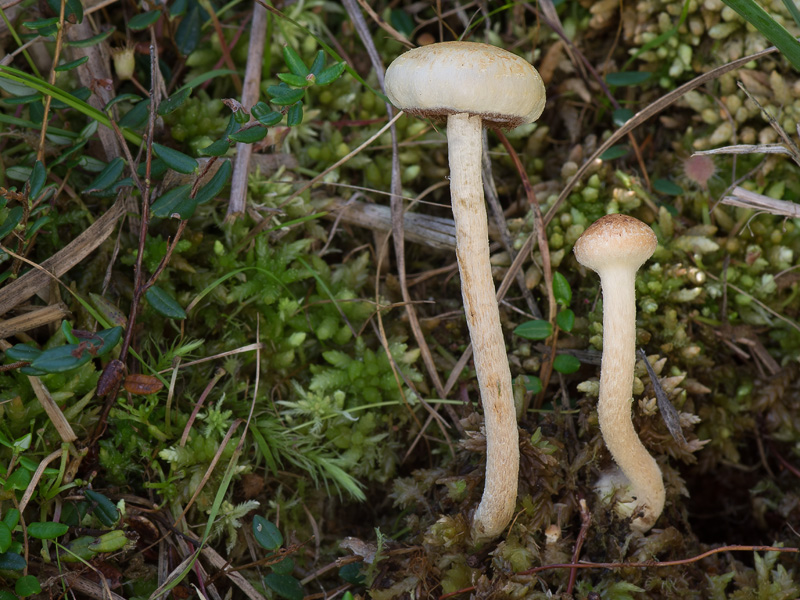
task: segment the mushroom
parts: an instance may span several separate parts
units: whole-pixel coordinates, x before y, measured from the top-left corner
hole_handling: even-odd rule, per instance
[[[633,217],[617,214],[602,217],[590,226],[575,243],[574,252],[579,263],[597,272],[600,277],[603,296],[603,347],[598,408],[599,425],[605,442],[613,458],[629,482],[635,501],[631,528],[642,533],[650,529],[662,512],[665,501],[665,492],[660,467],[642,444],[633,427],[631,416],[632,389],[634,376],[636,311],[635,300],[635,278],[637,270],[655,251],[658,239],[650,227]]]
[[[483,122],[509,128],[535,121],[543,110],[545,102],[544,84],[536,69],[523,59],[505,50],[485,44],[466,42],[444,42],[416,48],[398,57],[386,70],[385,91],[392,103],[406,112],[425,118],[447,118],[447,130],[451,201],[456,230],[457,256],[466,316],[484,412],[487,451],[484,493],[472,521],[473,539],[480,540],[493,538],[500,534],[512,517],[516,501],[519,464],[518,434],[511,378],[489,261],[488,228],[481,175],[482,133]]]

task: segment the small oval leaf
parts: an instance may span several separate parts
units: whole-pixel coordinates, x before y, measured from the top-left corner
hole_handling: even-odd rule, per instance
[[[153,148],[157,155],[171,168],[180,173],[187,174],[193,174],[198,168],[198,164],[195,159],[179,151],[162,145],[157,143],[153,143]]]
[[[283,536],[276,526],[272,522],[257,514],[253,519],[253,531],[256,541],[263,547],[268,550],[276,550],[282,546],[283,542]]]
[[[161,10],[152,10],[135,16],[130,19],[128,23],[129,28],[134,31],[139,31],[145,29],[156,22],[161,17]]]
[[[50,540],[55,539],[63,535],[68,531],[69,527],[63,523],[47,522],[34,522],[28,524],[27,533],[32,537],[39,539],[46,539]]]
[[[548,321],[542,320],[532,320],[521,324],[514,329],[514,334],[529,340],[542,340],[546,339],[552,335],[552,326]]]
[[[538,376],[524,376],[524,383],[526,391],[535,394],[537,394],[541,392],[543,388],[541,380]]]
[[[257,142],[265,138],[267,134],[267,129],[260,126],[256,126],[254,127],[249,127],[230,134],[228,138],[236,142],[250,144]]]
[[[11,545],[12,539],[12,533],[9,527],[4,523],[0,521],[0,552],[3,553],[7,551]]]
[[[564,374],[572,374],[579,370],[580,366],[580,361],[574,356],[567,354],[558,354],[553,362],[553,368],[558,372]]]
[[[177,92],[160,104],[157,113],[162,116],[166,115],[176,110],[183,105],[190,95],[192,91],[192,87],[186,87]]]
[[[673,196],[677,196],[683,194],[684,190],[678,185],[667,179],[660,178],[653,181],[653,189],[660,193]]]
[[[146,293],[146,298],[148,302],[157,312],[166,317],[178,319],[185,319],[187,315],[183,309],[166,291],[159,287],[154,285]]]
[[[170,190],[154,201],[151,207],[151,211],[154,216],[162,218],[167,218],[176,214],[182,219],[188,218],[193,214],[196,204],[190,200],[191,184],[186,184]]]
[[[624,145],[615,145],[610,148],[601,154],[600,158],[603,160],[611,160],[619,158],[626,156],[629,152],[629,148]]]
[[[305,594],[303,589],[299,582],[293,577],[286,574],[271,573],[264,577],[265,584],[281,597],[287,600],[303,600]]]
[[[569,283],[563,275],[559,272],[555,272],[553,275],[553,292],[556,302],[564,306],[568,306],[570,304],[572,297],[572,291]]]
[[[559,312],[556,318],[556,321],[559,328],[566,332],[571,332],[574,325],[575,319],[575,315],[573,311],[567,308],[565,308]]]
[[[284,59],[290,71],[297,76],[304,77],[309,74],[309,70],[297,52],[288,44],[283,47],[283,53]]]
[[[649,80],[652,74],[650,72],[642,71],[630,71],[626,72],[607,73],[606,77],[606,81],[609,85],[624,86],[639,85]]]
[[[54,69],[57,72],[62,72],[69,71],[76,68],[85,63],[89,61],[89,56],[84,56],[76,60],[61,64]]]
[[[113,502],[104,495],[96,491],[87,489],[83,492],[87,499],[94,503],[93,513],[100,521],[104,525],[110,527],[116,522],[119,517],[118,511]]]
[[[27,564],[23,557],[18,554],[10,552],[0,554],[0,570],[5,570],[22,571],[27,565]]]
[[[87,187],[84,191],[89,193],[107,189],[116,182],[124,170],[125,164],[124,158],[116,157],[109,163],[105,167],[91,183]]]
[[[231,161],[225,160],[214,175],[196,194],[195,199],[198,205],[203,204],[211,200],[219,194],[226,184],[230,176],[232,170]]]

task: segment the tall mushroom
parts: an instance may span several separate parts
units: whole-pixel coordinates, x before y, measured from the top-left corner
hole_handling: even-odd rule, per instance
[[[481,175],[481,130],[484,122],[510,128],[535,121],[543,110],[545,102],[544,84],[537,71],[525,60],[505,50],[484,44],[465,42],[444,42],[414,49],[398,57],[386,70],[385,92],[395,106],[420,117],[447,118],[447,130],[451,201],[456,229],[457,255],[467,322],[473,347],[474,360],[484,411],[487,451],[484,493],[473,518],[472,529],[474,539],[493,538],[500,534],[512,517],[516,501],[519,458],[518,436],[511,378],[489,261],[488,230]]]
[[[635,502],[631,528],[644,533],[651,528],[662,512],[665,501],[665,492],[660,467],[642,444],[633,427],[631,416],[632,391],[635,361],[635,330],[636,326],[635,279],[637,270],[655,251],[657,239],[653,231],[644,223],[630,216],[615,214],[602,217],[590,226],[575,243],[574,252],[579,263],[597,272],[600,276],[603,296],[603,346],[598,411],[599,423],[604,440],[612,456],[630,483]]]

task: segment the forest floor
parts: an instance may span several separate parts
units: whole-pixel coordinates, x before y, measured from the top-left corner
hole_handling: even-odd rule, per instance
[[[800,597],[800,140],[800,78],[791,51],[776,51],[760,31],[720,0],[478,2],[255,1],[0,0],[0,402],[0,598],[339,598],[788,599]],[[475,514],[487,476],[484,411],[465,314],[450,191],[446,123],[401,113],[382,94],[385,68],[409,48],[456,39],[502,47],[537,68],[547,93],[545,109],[534,123],[484,130],[482,181],[488,208],[490,255],[518,422],[519,472],[513,514],[498,536],[477,536]],[[651,528],[635,526],[642,513],[603,440],[598,421],[604,306],[599,276],[576,261],[572,246],[592,223],[613,212],[636,217],[657,237],[657,247],[636,278],[636,357],[630,409],[636,433],[662,473],[666,502]],[[763,0],[767,24],[800,36],[797,9],[779,0]]]

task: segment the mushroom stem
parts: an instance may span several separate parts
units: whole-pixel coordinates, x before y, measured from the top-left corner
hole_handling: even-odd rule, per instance
[[[455,114],[448,116],[447,128],[451,199],[456,231],[457,255],[466,318],[472,342],[474,359],[484,412],[486,439],[486,472],[483,496],[473,518],[473,536],[477,539],[493,538],[500,534],[512,517],[516,502],[519,461],[518,435],[511,377],[491,272],[488,238],[488,225],[484,199],[481,171],[481,140],[482,120],[480,116]]]
[[[603,345],[598,412],[599,423],[604,440],[614,459],[631,484],[632,492],[636,499],[632,528],[643,532],[651,528],[662,511],[665,503],[665,491],[659,466],[641,442],[633,426],[631,418],[631,407],[635,360],[635,327],[636,317],[635,294],[635,267],[611,265],[599,271],[603,296]]]

